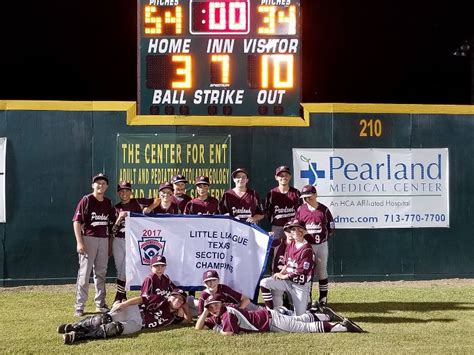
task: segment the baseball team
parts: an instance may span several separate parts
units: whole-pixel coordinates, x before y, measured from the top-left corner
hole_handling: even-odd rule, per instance
[[[234,187],[226,191],[220,201],[209,195],[210,178],[198,175],[195,182],[196,197],[192,198],[186,194],[187,179],[182,175],[175,175],[170,182],[165,182],[159,185],[159,196],[153,199],[132,198],[132,184],[122,181],[117,186],[117,192],[120,202],[115,205],[104,195],[110,183],[108,177],[101,173],[92,177],[92,193],[86,195],[79,201],[73,219],[73,227],[76,240],[79,265],[76,288],[75,316],[82,317],[88,296],[89,278],[92,272],[95,288],[95,314],[73,324],[61,324],[57,330],[62,336],[66,345],[85,339],[97,339],[138,332],[142,329],[161,327],[176,323],[190,323],[197,318],[195,329],[212,329],[224,335],[231,335],[243,332],[364,332],[358,325],[334,312],[328,305],[328,241],[335,233],[334,221],[329,208],[318,202],[316,188],[311,185],[304,186],[300,192],[290,185],[292,175],[288,166],[279,166],[275,172],[275,179],[278,185],[270,190],[262,204],[258,193],[248,187],[249,173],[243,168],[237,168],[232,173]],[[260,280],[260,290],[264,305],[254,305],[249,298],[226,285],[219,283],[218,271],[213,270],[205,271],[202,279],[204,288],[197,299],[195,293],[188,295],[175,285],[165,273],[167,259],[161,255],[154,256],[150,261],[151,273],[143,280],[140,296],[127,299],[125,269],[125,219],[129,212],[138,213],[185,214],[218,214],[227,215],[256,225],[267,215],[271,224],[272,247],[271,276]],[[105,283],[109,254],[113,255],[117,271],[116,292],[112,309],[107,306]],[[311,303],[311,294],[313,275],[317,277],[319,284],[319,296]]]

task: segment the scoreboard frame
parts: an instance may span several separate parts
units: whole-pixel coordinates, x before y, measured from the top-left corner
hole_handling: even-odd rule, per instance
[[[191,0],[187,3],[181,0],[137,0],[138,23],[137,28],[137,115],[133,121],[137,124],[162,124],[164,120],[173,124],[249,126],[306,126],[301,117],[302,74],[301,51],[301,0]],[[191,32],[193,18],[190,16],[193,4],[206,5],[211,4],[241,4],[247,2],[247,30],[237,34],[229,34],[225,32],[205,32],[198,26]],[[145,35],[145,7],[150,8],[160,3],[173,3],[177,6],[182,6],[181,24],[183,24],[182,34],[165,33]],[[208,73],[212,71],[214,63],[205,62],[205,54],[218,62],[217,68],[223,71],[224,63],[234,68],[230,72],[230,83],[216,83],[206,82],[203,68],[209,68]],[[257,36],[255,31],[262,28],[262,19],[268,19],[270,11],[279,14],[279,20],[275,21],[279,27],[273,27],[273,34]],[[169,73],[182,78],[192,78],[188,82],[182,80],[185,88],[169,87],[165,79]],[[147,57],[163,57],[171,55],[178,63],[176,67],[162,64],[165,59],[160,58],[154,66],[147,63]],[[161,45],[161,40],[167,40],[178,49],[177,53],[171,53]],[[158,68],[158,74],[149,75],[145,69]],[[257,87],[251,80],[250,70],[256,73]],[[250,10],[262,9],[268,12],[257,15]],[[257,67],[249,64],[252,56],[257,58]],[[260,5],[266,3],[284,3],[287,5]],[[294,33],[289,33],[291,23],[295,24]],[[232,50],[218,50],[222,44]],[[197,65],[196,69],[186,72],[191,65]],[[248,65],[247,76],[241,69]],[[291,10],[294,17],[293,23],[288,14]],[[172,20],[173,14],[170,10],[167,18]],[[234,16],[234,22],[242,21],[238,16]],[[164,18],[166,11],[163,7],[160,11]],[[237,27],[228,21],[227,27]],[[230,97],[230,91],[235,91],[234,97]],[[146,26],[157,26],[148,22]],[[257,18],[261,26],[257,28]],[[156,51],[150,55],[150,49]],[[206,76],[212,79],[212,73]],[[160,51],[155,50],[160,45]],[[280,89],[277,84],[283,85]]]

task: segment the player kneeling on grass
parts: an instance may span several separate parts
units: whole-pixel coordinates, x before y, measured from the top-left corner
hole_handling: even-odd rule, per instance
[[[345,318],[340,322],[318,321],[309,314],[305,314],[298,316],[293,316],[285,315],[275,310],[271,310],[263,309],[251,311],[244,310],[232,305],[224,305],[223,298],[220,294],[214,294],[207,299],[205,303],[205,309],[199,318],[195,326],[196,330],[207,329],[212,329],[223,335],[233,335],[242,332],[278,332],[311,333],[340,332],[364,332],[359,326]]]
[[[282,296],[285,291],[291,296],[295,314],[300,315],[305,313],[310,299],[311,281],[314,266],[313,255],[313,251],[310,244],[304,238],[306,231],[303,225],[297,220],[293,220],[285,224],[284,229],[285,232],[290,232],[292,240],[286,248],[284,256],[284,266],[280,272],[276,273],[271,277],[265,278],[260,281],[260,286],[263,299],[267,308],[272,309],[275,307],[282,306],[283,300]]]
[[[71,344],[79,340],[94,339],[102,339],[117,336],[122,334],[126,335],[138,332],[142,329],[164,327],[176,322],[176,320],[184,317],[187,322],[193,321],[186,318],[188,313],[185,311],[187,295],[182,289],[174,289],[168,297],[160,295],[153,295],[149,298],[141,297],[136,297],[115,305],[109,313],[88,317],[74,324],[61,324],[57,329],[58,333],[63,334],[64,344]]]

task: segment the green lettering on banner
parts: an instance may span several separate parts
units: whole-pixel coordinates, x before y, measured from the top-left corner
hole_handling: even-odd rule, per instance
[[[173,175],[183,174],[189,182],[187,186],[187,194],[195,198],[194,180],[199,176],[208,176],[210,180],[210,194],[219,200],[230,186],[231,161],[230,156],[231,139],[229,135],[202,136],[183,134],[122,134],[117,136],[117,176],[119,181],[128,181],[132,183],[134,197],[141,197],[150,198],[158,196],[158,188],[160,183],[170,181]]]

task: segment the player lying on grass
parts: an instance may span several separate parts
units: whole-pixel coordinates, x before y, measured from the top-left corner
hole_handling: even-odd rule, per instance
[[[186,303],[187,295],[182,289],[174,289],[168,297],[156,294],[149,297],[136,297],[115,305],[109,313],[91,316],[73,324],[61,324],[57,329],[58,333],[63,334],[64,344],[71,344],[79,340],[96,339],[100,339],[135,333],[143,329],[164,327],[177,322],[184,318],[188,323],[193,320],[187,317]]]
[[[217,271],[213,270],[209,270],[204,272],[202,277],[203,283],[206,288],[201,292],[200,297],[198,303],[198,314],[201,314],[204,310],[205,300],[212,295],[217,293],[221,295],[224,299],[224,303],[229,304],[234,304],[241,308],[246,309],[255,309],[259,307],[251,303],[250,299],[246,296],[226,285],[219,282],[219,275]]]
[[[317,320],[308,313],[298,316],[291,316],[283,314],[275,310],[271,310],[263,309],[251,311],[244,310],[232,305],[224,305],[222,296],[218,294],[214,294],[208,298],[205,303],[205,309],[199,318],[195,326],[195,330],[212,329],[223,335],[233,335],[242,332],[281,332],[304,333],[345,332],[353,332],[360,333],[364,331],[357,325],[346,318],[339,322],[321,321]]]

